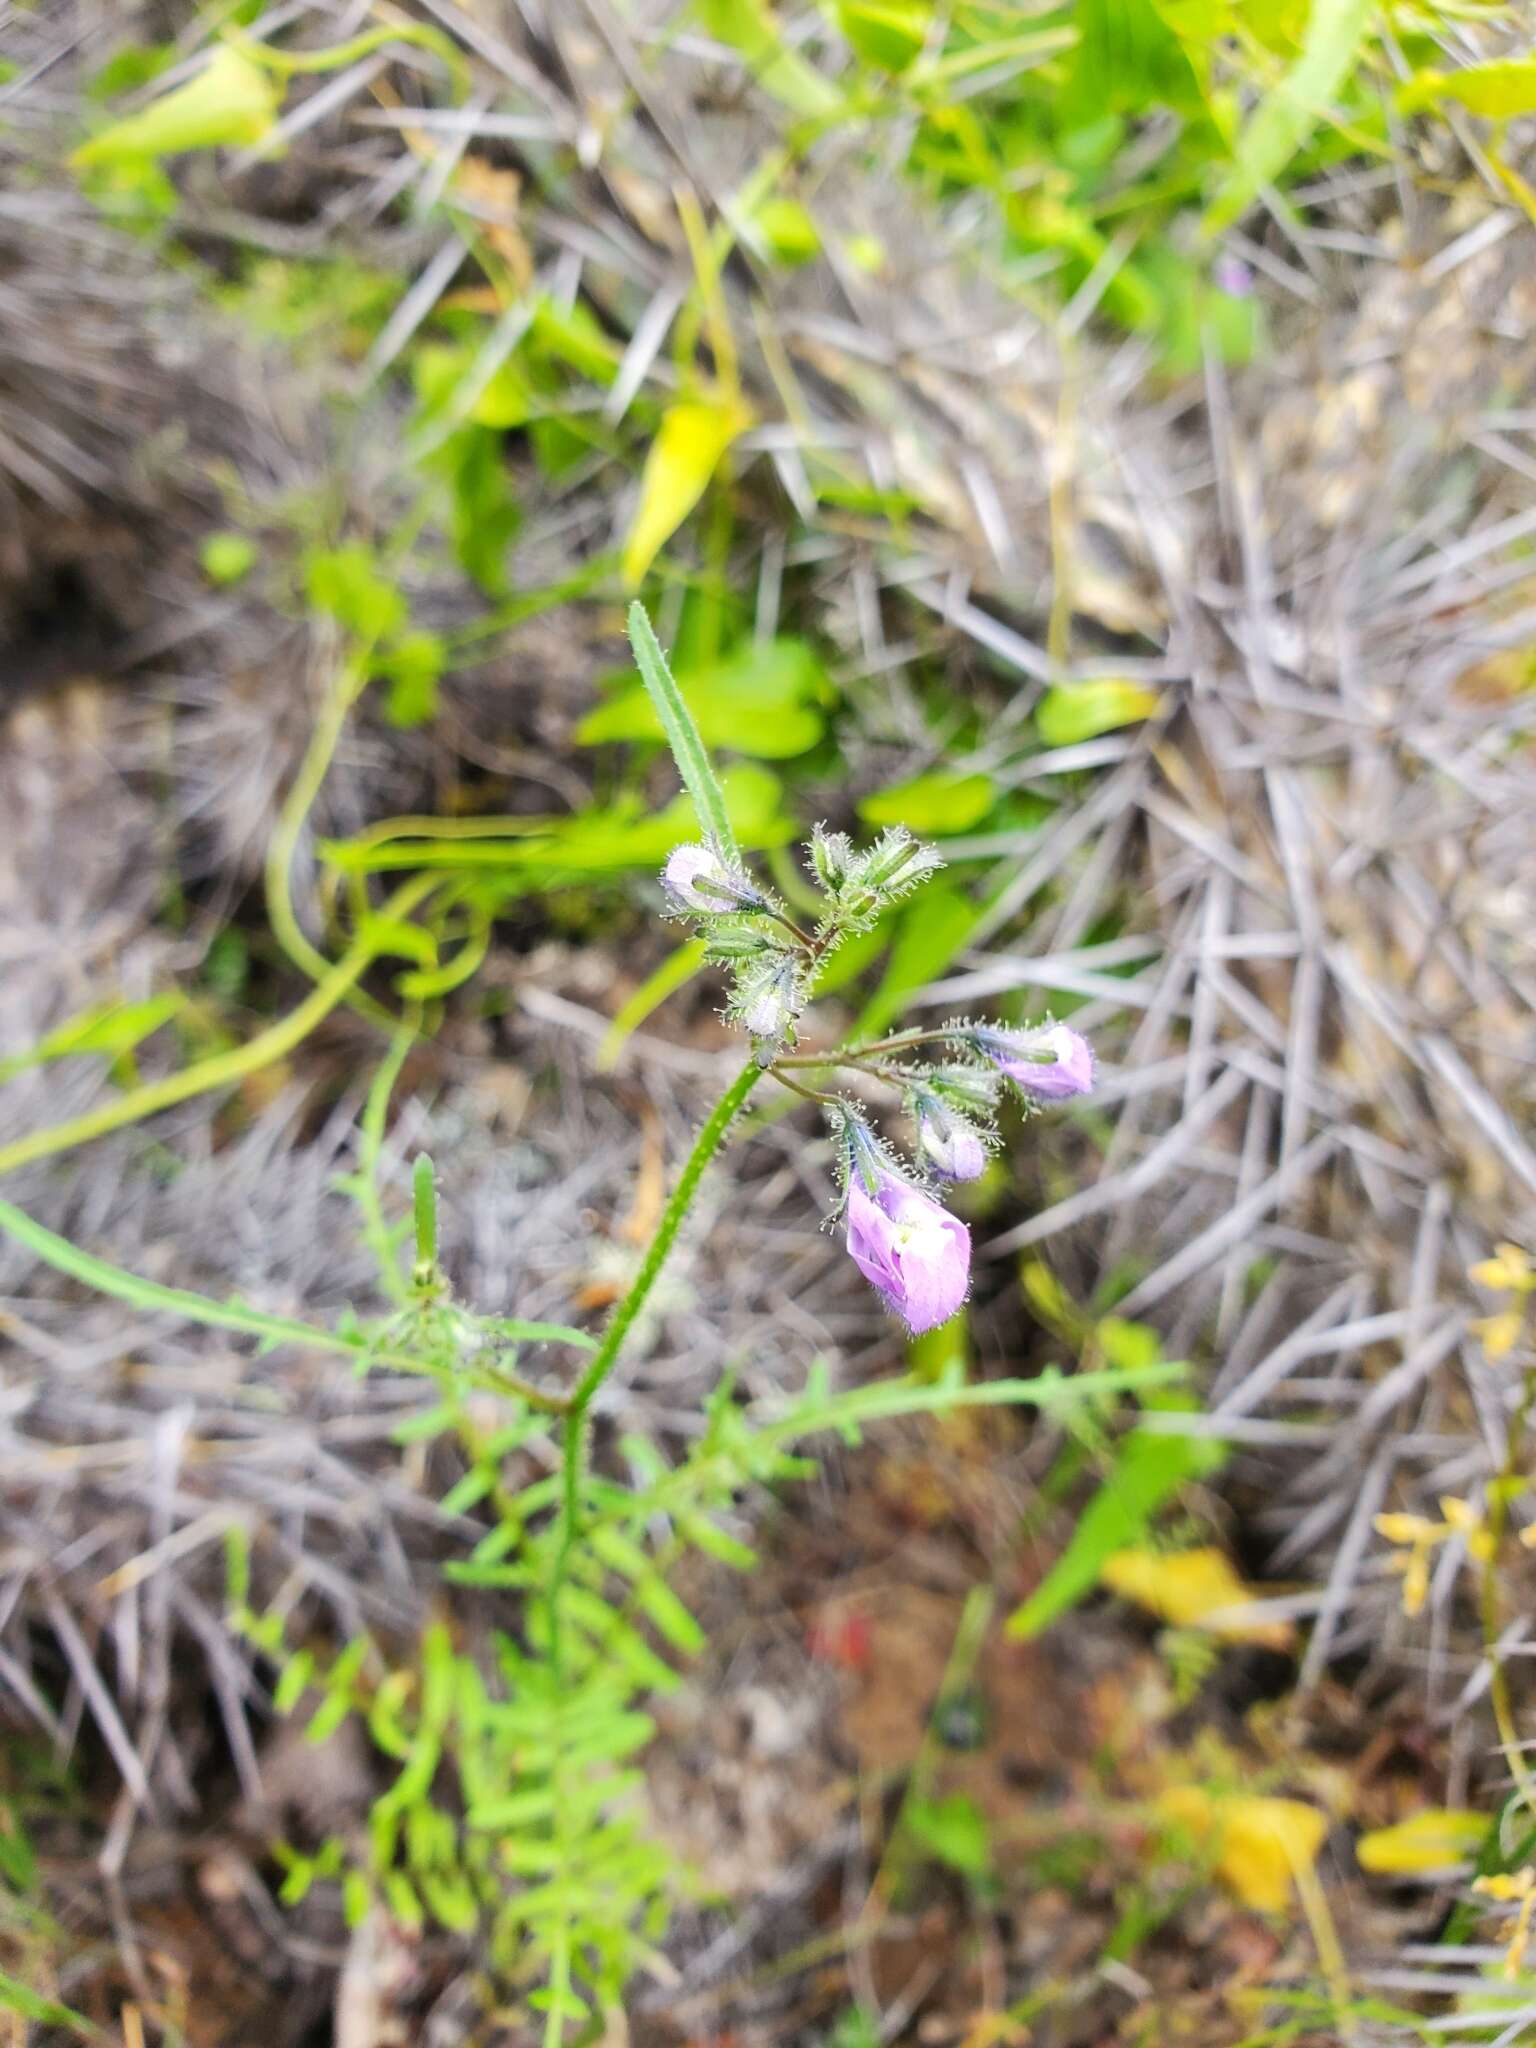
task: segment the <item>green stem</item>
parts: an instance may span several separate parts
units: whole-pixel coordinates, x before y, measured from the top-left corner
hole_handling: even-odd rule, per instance
[[[1525,1760],[1506,1669],[1498,1648],[1502,1627],[1502,1604],[1500,1594],[1500,1554],[1508,1528],[1510,1499],[1522,1466],[1529,1418],[1536,1399],[1536,1370],[1526,1372],[1521,1397],[1507,1435],[1504,1463],[1490,1494],[1486,1523],[1489,1549],[1480,1566],[1480,1618],[1490,1672],[1489,1691],[1499,1742],[1528,1812],[1536,1818],[1536,1780]]]
[[[374,1254],[384,1292],[401,1308],[409,1303],[412,1295],[400,1271],[396,1236],[385,1218],[379,1182],[379,1171],[390,1099],[405,1061],[417,1039],[419,1018],[414,1014],[399,1027],[370,1087],[361,1122],[360,1160],[353,1191],[363,1218],[363,1235]]]
[[[894,1036],[835,1051],[785,1055],[776,1062],[779,1067],[856,1066],[862,1063],[868,1056],[905,1050],[925,1043],[948,1042],[955,1039],[956,1032],[944,1029],[914,1029]]]
[[[197,1063],[177,1073],[143,1085],[83,1115],[0,1146],[0,1175],[117,1130],[201,1094],[236,1084],[291,1052],[319,1022],[348,996],[377,955],[373,944],[361,938],[319,981],[308,997],[284,1018],[239,1047]],[[408,885],[393,897],[389,910],[402,917],[428,894],[431,884],[418,877],[424,886]]]
[[[326,705],[313,730],[303,758],[275,822],[264,865],[265,896],[270,925],[285,955],[315,982],[320,982],[331,965],[305,935],[293,906],[292,869],[300,837],[333,762],[349,715],[369,681],[367,654],[359,653],[342,669]],[[373,1021],[393,1030],[395,1022],[387,1010],[356,990],[348,999]]]
[[[750,1060],[720,1098],[697,1138],[634,1281],[612,1315],[601,1342],[569,1398],[563,1434],[561,1530],[549,1592],[552,1659],[558,1669],[560,1638],[560,1597],[580,1519],[579,1497],[588,1410],[610,1372],[660,1273],[695,1198],[703,1176],[735,1118],[765,1070]]]

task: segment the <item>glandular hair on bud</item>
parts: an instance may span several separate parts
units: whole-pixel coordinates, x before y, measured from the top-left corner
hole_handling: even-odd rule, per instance
[[[808,848],[812,868],[824,888],[835,891],[846,875],[853,857],[853,848],[846,834],[830,833],[823,826],[817,825]]]
[[[902,826],[887,830],[865,856],[859,871],[859,881],[868,889],[884,892],[907,888],[938,868],[943,862],[936,850],[919,842]]]

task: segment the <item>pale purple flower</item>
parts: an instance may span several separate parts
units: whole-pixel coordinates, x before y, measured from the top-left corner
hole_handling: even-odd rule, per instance
[[[1091,1091],[1094,1083],[1094,1062],[1091,1047],[1081,1035],[1064,1025],[1057,1024],[1028,1031],[1004,1031],[983,1027],[976,1030],[975,1041],[980,1050],[1025,1093],[1043,1100],[1062,1099]]]
[[[763,969],[743,975],[731,1014],[754,1038],[778,1043],[792,1026],[798,1005],[794,967],[788,956],[780,954]]]
[[[676,908],[694,912],[721,913],[755,904],[762,900],[744,877],[733,873],[711,848],[697,843],[677,846],[669,856],[662,872],[662,886]]]
[[[931,1197],[885,1169],[876,1173],[873,1193],[857,1167],[849,1179],[846,1210],[848,1251],[858,1268],[915,1335],[934,1329],[956,1314],[968,1291],[971,1246],[968,1228]]]
[[[955,1115],[933,1095],[919,1094],[914,1107],[919,1151],[930,1168],[944,1179],[959,1182],[975,1180],[984,1172],[986,1161],[986,1149],[980,1134],[964,1119]]]
[[[1224,253],[1217,259],[1213,272],[1214,282],[1223,293],[1236,298],[1246,298],[1252,295],[1254,287],[1254,273],[1249,265],[1232,254]]]

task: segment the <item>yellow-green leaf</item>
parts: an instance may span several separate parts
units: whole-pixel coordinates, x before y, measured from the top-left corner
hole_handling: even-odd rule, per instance
[[[668,409],[644,465],[639,505],[623,550],[622,572],[627,588],[637,588],[660,550],[698,502],[726,451],[752,421],[751,411],[740,401],[683,401]]]
[[[1219,1547],[1201,1546],[1173,1553],[1138,1547],[1125,1548],[1105,1559],[1101,1573],[1102,1583],[1177,1628],[1197,1628],[1229,1641],[1248,1642],[1283,1650],[1291,1643],[1294,1631],[1287,1622],[1227,1618],[1228,1611],[1241,1609],[1255,1597]]]
[[[847,41],[865,62],[893,73],[903,71],[921,53],[933,14],[931,0],[840,0],[837,10],[838,23]]]
[[[1245,1906],[1258,1911],[1281,1912],[1287,1908],[1298,1872],[1304,1877],[1312,1871],[1330,1822],[1320,1810],[1298,1800],[1241,1794],[1215,1795],[1197,1786],[1180,1786],[1167,1789],[1156,1802],[1161,1820],[1214,1852],[1216,1872]]]
[[[795,113],[815,120],[837,115],[844,103],[838,90],[780,36],[768,0],[699,0],[699,15],[708,34],[740,52],[761,86]]]
[[[1085,682],[1051,687],[1043,695],[1035,711],[1036,728],[1042,742],[1049,747],[1073,745],[1148,717],[1158,708],[1157,692],[1124,678],[1105,678]]]
[[[793,197],[778,195],[764,199],[753,212],[751,222],[770,256],[788,267],[796,267],[813,259],[821,250],[821,238],[814,220],[803,204]]]
[[[1239,218],[1264,186],[1273,184],[1328,110],[1353,68],[1372,16],[1371,0],[1313,0],[1298,60],[1263,99],[1239,136],[1232,167],[1207,211],[1204,226],[1212,234]]]
[[[1490,61],[1454,71],[1421,70],[1399,88],[1396,98],[1399,112],[1412,113],[1451,99],[1474,114],[1493,119],[1506,119],[1536,111],[1536,58],[1526,57]]]
[[[983,774],[963,775],[939,770],[875,792],[859,801],[859,816],[874,826],[904,825],[920,836],[953,834],[968,831],[985,817],[996,799],[996,788],[991,779]]]
[[[1362,1834],[1355,1848],[1361,1868],[1376,1875],[1413,1876],[1441,1872],[1471,1860],[1488,1835],[1491,1823],[1488,1816],[1470,1810],[1428,1808],[1398,1823]]]
[[[250,145],[262,141],[274,127],[283,92],[270,74],[233,47],[218,47],[202,71],[137,113],[107,127],[76,149],[71,160],[79,168],[138,161],[223,145]]]

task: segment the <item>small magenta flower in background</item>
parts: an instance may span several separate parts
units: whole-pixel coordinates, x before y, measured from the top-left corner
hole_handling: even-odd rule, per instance
[[[974,1033],[976,1047],[1027,1095],[1044,1100],[1062,1099],[1090,1092],[1094,1083],[1094,1064],[1092,1050],[1085,1038],[1065,1025],[1053,1025],[1027,1031],[1007,1031],[981,1026]]]
[[[874,1190],[867,1188],[863,1172],[857,1166],[850,1177],[847,1198],[847,1249],[857,1267],[916,1336],[947,1321],[963,1305],[969,1285],[971,1247],[968,1228],[932,1198],[882,1166],[873,1170]]]
[[[915,1097],[912,1107],[917,1129],[918,1150],[925,1163],[942,1178],[957,1182],[974,1181],[983,1173],[986,1163],[986,1147],[979,1132],[962,1118],[954,1114],[934,1095],[923,1091]]]
[[[715,851],[701,844],[685,844],[674,849],[667,859],[661,878],[664,890],[676,909],[717,914],[761,903],[761,896],[744,877],[732,873]]]

